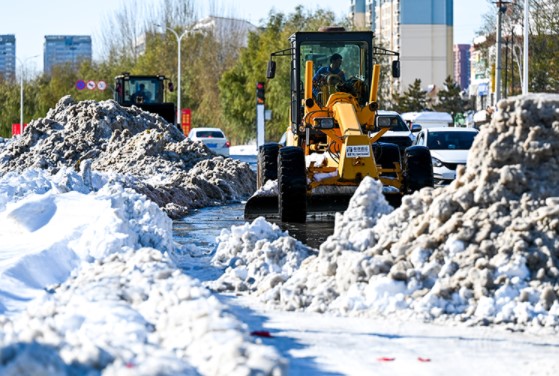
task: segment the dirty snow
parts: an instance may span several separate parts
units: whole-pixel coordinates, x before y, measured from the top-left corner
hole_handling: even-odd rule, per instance
[[[450,186],[436,189],[425,189],[404,199],[400,209],[392,211],[382,196],[380,184],[370,179],[365,180],[355,194],[347,211],[336,218],[335,233],[321,245],[318,255],[306,259],[292,275],[281,272],[280,284],[262,284],[250,274],[236,273],[238,269],[251,269],[252,258],[238,259],[237,247],[248,238],[262,250],[266,245],[254,241],[255,232],[240,236],[233,230],[229,239],[221,239],[220,249],[229,248],[235,261],[223,275],[235,276],[243,281],[221,280],[214,282],[214,288],[241,286],[247,291],[255,291],[262,300],[280,308],[372,317],[383,315],[419,318],[425,320],[465,322],[469,325],[501,324],[520,331],[528,327],[559,328],[559,237],[559,159],[554,151],[559,150],[559,95],[532,95],[501,101],[497,115],[490,126],[483,127],[472,148],[467,169],[458,169],[458,177]],[[222,251],[215,261],[222,265],[227,262]],[[248,284],[255,284],[258,288],[244,288]],[[279,274],[272,266],[269,274]],[[287,247],[284,252],[298,252]]]
[[[218,204],[250,195],[255,184],[254,174],[245,163],[215,156],[200,144],[191,143],[163,120],[134,108],[124,109],[112,102],[75,102],[67,96],[43,119],[33,121],[23,135],[0,146],[0,374],[10,375],[29,374],[188,375],[375,374],[379,375],[514,374],[555,375],[559,370],[557,333],[559,312],[558,287],[559,169],[554,151],[559,147],[559,95],[534,95],[503,100],[492,123],[483,127],[474,145],[467,168],[459,171],[457,180],[447,188],[426,189],[404,199],[402,206],[394,211],[384,200],[380,184],[367,178],[356,192],[347,212],[337,215],[335,232],[318,250],[308,247],[263,218],[221,231],[216,248],[208,254],[191,244],[179,245],[172,238],[172,220],[195,207]],[[190,277],[181,264],[191,261],[208,268],[205,282]],[[250,332],[259,326],[265,329],[258,338]],[[224,271],[217,279],[212,278],[216,269]]]
[[[157,204],[172,218],[176,219],[189,213],[192,209],[242,200],[253,193],[256,179],[247,164],[233,159],[217,156],[201,143],[188,140],[177,127],[172,126],[159,116],[143,111],[136,107],[126,108],[111,100],[99,102],[91,101],[76,102],[69,96],[65,96],[43,118],[31,121],[23,136],[0,150],[0,171],[21,171],[32,166],[54,172],[63,167],[73,167],[85,173],[89,169],[114,173],[121,183],[144,195]]]

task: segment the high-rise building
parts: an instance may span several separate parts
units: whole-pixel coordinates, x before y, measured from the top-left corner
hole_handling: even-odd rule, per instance
[[[92,61],[92,44],[90,36],[68,35],[45,35],[44,50],[44,74],[51,74],[53,66],[64,64],[70,64],[75,70],[83,60]]]
[[[471,45],[467,44],[458,44],[454,46],[454,78],[456,82],[457,82],[461,89],[468,89],[470,82],[470,51]]]
[[[365,26],[374,31],[377,45],[399,53],[401,62],[401,78],[393,83],[398,91],[404,90],[417,79],[420,79],[424,88],[432,88],[441,87],[448,75],[453,76],[453,0],[352,0],[353,8],[356,12],[351,15],[354,22],[361,19],[357,14],[357,10],[364,10]]]
[[[350,17],[354,26],[361,29],[371,25],[370,21],[366,17],[366,0],[351,0],[350,13]]]
[[[11,34],[6,35],[0,35],[0,75],[2,79],[8,80],[15,79],[16,67],[16,40],[15,35]]]

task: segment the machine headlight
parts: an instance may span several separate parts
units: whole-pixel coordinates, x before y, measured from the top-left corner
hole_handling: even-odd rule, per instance
[[[314,125],[315,128],[322,129],[333,129],[334,127],[334,119],[329,117],[318,117],[314,119],[315,124]]]
[[[443,163],[438,159],[434,157],[432,157],[432,163],[434,167],[443,167]]]

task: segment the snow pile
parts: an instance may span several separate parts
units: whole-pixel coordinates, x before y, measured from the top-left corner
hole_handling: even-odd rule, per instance
[[[490,125],[483,127],[472,148],[467,169],[459,168],[457,178],[448,188],[426,189],[404,198],[401,207],[377,221],[378,215],[386,212],[377,192],[372,190],[369,197],[358,197],[359,203],[344,213],[344,218],[368,217],[359,224],[346,219],[336,222],[336,233],[321,246],[319,256],[305,263],[282,285],[273,287],[280,292],[265,295],[270,301],[287,309],[325,311],[347,314],[368,315],[399,313],[404,316],[412,315],[432,320],[456,320],[476,324],[504,324],[522,327],[559,327],[559,158],[554,151],[559,150],[559,95],[530,95],[500,101],[498,112]]]
[[[235,374],[283,374],[285,363],[275,350],[253,343],[245,326],[225,311],[223,306],[199,282],[188,277],[171,261],[169,254],[175,251],[172,239],[171,219],[144,196],[110,181],[106,174],[93,172],[90,180],[95,189],[91,191],[83,177],[71,169],[61,169],[54,175],[40,169],[27,169],[22,176],[12,173],[7,174],[0,179],[0,282],[0,309],[5,315],[0,316],[0,373],[4,375],[29,374],[103,374],[111,375],[196,374],[216,375]]]
[[[178,128],[156,115],[145,112],[135,107],[123,107],[111,100],[99,102],[91,101],[76,102],[69,96],[65,96],[57,103],[56,107],[48,112],[45,118],[32,121],[20,137],[10,142],[0,149],[0,173],[23,170],[32,166],[54,172],[63,167],[73,167],[81,171],[87,163],[93,170],[119,173],[122,184],[144,194],[161,207],[171,218],[179,218],[187,214],[191,209],[243,199],[253,193],[255,185],[255,174],[246,163],[215,155],[201,143],[187,140]]]
[[[92,177],[97,189],[94,193],[85,184],[83,178],[71,169],[62,169],[54,176],[43,170],[29,169],[21,175],[11,172],[0,179],[0,260],[0,313],[9,313],[18,311],[31,299],[42,296],[44,286],[63,282],[69,275],[71,270],[82,262],[100,258],[134,245],[157,248],[164,252],[170,252],[174,246],[171,234],[172,221],[152,203],[133,191],[128,191],[115,184],[102,185],[105,178],[95,172]],[[40,263],[52,264],[48,273],[44,273]],[[85,207],[77,213],[72,205],[77,202]],[[60,236],[55,235],[58,228],[63,230]],[[105,234],[108,228],[111,234]]]
[[[335,273],[340,252],[324,253],[324,244],[319,255],[279,229],[277,225],[265,221],[263,217],[259,217],[250,224],[232,227],[231,231],[223,230],[217,239],[218,245],[212,261],[213,265],[225,269],[224,274],[215,281],[208,284],[214,290],[223,291],[248,292],[260,296],[263,301],[281,301],[284,308],[294,310],[310,306],[319,311],[324,311],[325,301],[333,298],[334,287],[332,277]],[[354,247],[350,239],[357,243],[365,241],[367,233],[365,229],[374,225],[381,216],[393,210],[382,194],[383,185],[367,176],[357,189],[344,215],[337,214],[335,235],[340,239],[345,239],[345,246]],[[355,252],[344,252],[350,257],[361,257]],[[294,284],[295,276],[301,277]]]
[[[211,263],[219,267],[226,268],[224,274],[211,284],[212,288],[219,291],[227,291],[233,289],[237,291],[250,291],[256,293],[269,290],[282,283],[299,268],[302,262],[314,253],[312,248],[306,246],[283,231],[276,225],[270,223],[259,217],[252,224],[246,223],[242,226],[233,226],[231,230],[223,229],[221,235],[215,240],[219,243]]]

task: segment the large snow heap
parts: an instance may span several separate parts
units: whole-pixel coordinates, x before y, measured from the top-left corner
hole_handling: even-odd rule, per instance
[[[381,184],[371,179],[364,180],[371,188],[358,190],[353,198],[354,203],[344,214],[337,217],[335,233],[322,245],[318,256],[313,256],[301,263],[301,267],[279,284],[258,292],[262,299],[292,310],[332,311],[339,314],[416,316],[424,319],[465,321],[471,324],[503,324],[521,327],[559,327],[559,155],[559,95],[534,95],[503,99],[492,122],[482,128],[471,149],[467,167],[458,169],[456,180],[447,187],[434,189],[426,188],[404,199],[401,207],[386,215],[386,202],[379,192]],[[240,286],[229,281],[228,286]],[[247,266],[237,260],[236,264]]]
[[[247,164],[233,159],[217,156],[202,144],[186,139],[179,129],[158,116],[144,111],[136,107],[122,107],[113,100],[76,102],[72,97],[67,96],[60,99],[55,108],[50,110],[45,117],[31,122],[22,135],[0,149],[0,174],[10,171],[22,171],[27,168],[40,168],[56,173],[60,168],[70,166],[82,171],[90,168],[94,170],[115,173],[115,179],[120,179],[123,185],[143,194],[156,203],[172,218],[179,218],[187,214],[191,209],[243,199],[253,193],[255,185],[255,174]]]

